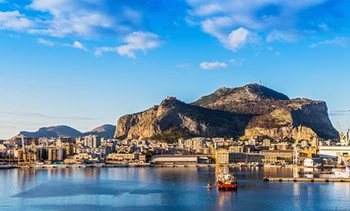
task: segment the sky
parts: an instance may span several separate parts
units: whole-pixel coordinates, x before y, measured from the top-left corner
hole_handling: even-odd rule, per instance
[[[103,124],[116,124],[117,119],[123,115],[142,111],[161,102],[167,96],[174,96],[187,103],[195,101],[202,96],[210,94],[220,87],[236,87],[251,83],[258,83],[283,93],[292,98],[306,98],[326,101],[333,126],[339,122],[343,131],[349,127],[350,92],[350,50],[350,1],[344,0],[179,0],[78,0],[0,0],[0,139],[10,138],[22,131],[36,131],[38,128],[57,125],[68,125],[83,132],[88,131]]]

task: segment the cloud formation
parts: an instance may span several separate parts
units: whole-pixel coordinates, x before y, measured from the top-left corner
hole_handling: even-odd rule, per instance
[[[103,52],[116,52],[120,55],[122,56],[126,56],[132,58],[136,58],[135,52],[138,51],[143,51],[145,54],[149,49],[153,49],[159,46],[163,42],[159,36],[155,34],[147,32],[133,32],[125,37],[123,40],[126,44],[124,45],[118,46],[114,48],[108,47],[100,47],[95,49],[95,55],[97,56],[101,56]]]
[[[49,40],[43,39],[44,38],[40,38],[36,41],[40,44],[41,44],[52,47],[56,45],[55,43]]]
[[[73,45],[71,46],[74,48],[80,49],[86,51],[87,51],[87,48],[81,43],[77,41],[74,41]]]
[[[182,68],[187,69],[191,67],[191,64],[187,63],[182,63],[184,64],[177,64],[176,67],[178,68]]]
[[[124,42],[128,44],[126,44],[118,47],[116,49],[119,54],[123,56],[127,56],[131,58],[136,58],[135,55],[135,51],[139,51],[140,50],[146,53],[148,49],[152,49],[158,47],[161,43],[160,37],[158,35],[151,33],[137,32],[133,32],[135,33],[130,34],[124,38]]]
[[[34,22],[25,17],[25,15],[21,14],[17,9],[16,11],[2,12],[0,12],[0,29],[11,30],[21,31],[29,28],[35,25]]]
[[[227,64],[223,62],[221,63],[217,61],[213,62],[204,62],[200,63],[200,67],[203,69],[211,69],[222,68],[226,68],[227,66]]]
[[[184,20],[191,26],[197,27],[205,33],[209,34],[217,39],[223,47],[235,52],[247,45],[259,45],[266,44],[270,45],[274,42],[296,42],[305,37],[316,37],[322,33],[336,32],[347,29],[349,25],[347,10],[343,9],[350,6],[347,0],[310,0],[306,1],[272,0],[202,0],[169,1],[161,0],[145,0],[135,1],[121,0],[117,1],[111,0],[29,0],[16,5],[8,1],[0,0],[0,4],[6,2],[7,11],[0,11],[0,30],[9,30],[21,33],[25,33],[35,36],[42,36],[54,39],[57,46],[61,43],[72,42],[79,40],[79,44],[98,41],[99,45],[95,46],[95,55],[100,55],[104,52],[116,52],[120,55],[136,59],[136,52],[149,50],[160,46],[160,37],[172,37],[167,34],[171,29],[181,30]],[[72,47],[86,50],[86,46],[73,43]],[[322,43],[315,43],[312,47],[324,44]],[[120,42],[111,46],[111,42]],[[145,41],[142,45],[139,41]],[[41,44],[46,43],[37,41]]]
[[[39,11],[49,15],[50,16],[45,16],[39,21],[40,27],[30,29],[30,33],[47,35],[55,37],[75,36],[84,38],[99,37],[108,33],[112,34],[125,33],[131,30],[129,24],[125,24],[122,22],[124,18],[130,17],[131,12],[128,10],[120,11],[118,19],[106,10],[103,6],[103,1],[87,0],[74,1],[64,0],[33,0],[31,4],[27,8],[37,11]],[[137,21],[136,15],[134,13],[131,20]]]
[[[331,40],[327,40],[316,43],[310,45],[309,47],[314,48],[319,47],[321,45],[328,45],[339,46],[345,48],[349,46],[350,44],[350,38],[348,37],[335,37],[335,38]]]
[[[212,0],[201,1],[195,0],[186,0],[191,7],[186,19],[189,24],[201,26],[203,31],[217,38],[225,48],[235,51],[249,43],[260,43],[260,39],[266,42],[295,42],[304,37],[308,37],[318,32],[323,32],[338,28],[342,25],[347,24],[347,16],[341,11],[341,5],[346,4],[346,1],[319,0],[301,1],[293,1],[283,0],[279,1],[273,0],[256,1],[250,0],[220,0],[222,1]]]

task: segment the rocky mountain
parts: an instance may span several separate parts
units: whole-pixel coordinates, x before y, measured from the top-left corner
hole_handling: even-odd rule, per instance
[[[244,114],[254,114],[255,116],[250,120],[245,132],[247,137],[260,136],[266,135],[275,138],[292,137],[296,138],[297,134],[296,127],[301,126],[301,130],[299,134],[300,138],[311,138],[316,136],[327,139],[338,139],[338,133],[333,127],[329,119],[327,107],[325,101],[316,101],[308,99],[290,99],[285,95],[260,85],[256,84],[250,84],[243,87],[228,89],[230,88],[222,88],[210,95],[201,98],[192,104],[212,109]]]
[[[72,137],[72,138],[85,136],[90,135],[97,135],[101,137],[108,138],[112,138],[114,134],[115,130],[115,126],[106,124],[96,128],[90,131],[83,133],[71,127],[63,125],[47,127],[40,128],[38,131],[34,132],[21,131],[18,135],[13,138],[20,136],[21,135],[27,137],[37,138],[46,137],[56,138],[61,137]]]
[[[97,135],[101,137],[108,138],[113,138],[116,128],[116,126],[114,125],[107,124],[103,125],[83,134],[84,136],[87,135]]]
[[[174,98],[166,98],[159,106],[155,106],[143,112],[124,116],[118,119],[115,137],[124,138],[152,138],[175,139],[180,137],[203,136],[227,136],[247,138],[262,136],[268,136],[276,139],[291,138],[310,139],[316,137],[320,137],[326,139],[339,139],[337,131],[333,127],[329,119],[326,103],[322,101],[315,101],[307,99],[290,99],[285,95],[263,86],[256,84],[250,84],[243,87],[235,88],[220,88],[212,94],[203,97],[191,104],[187,104],[179,101]]]
[[[170,141],[182,137],[204,136],[211,137],[224,136],[228,135],[236,137],[244,135],[244,130],[247,125],[251,115],[246,115],[236,114],[229,112],[209,109],[184,103],[172,97],[169,97],[163,100],[159,106],[155,106],[143,112],[130,115],[126,115],[120,118],[117,123],[117,127],[115,137],[120,138],[149,138],[164,139]]]

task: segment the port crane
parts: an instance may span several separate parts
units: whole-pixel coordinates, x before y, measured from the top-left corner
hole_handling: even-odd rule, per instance
[[[296,129],[297,129],[297,136],[295,142],[293,146],[294,147],[293,154],[293,164],[298,165],[300,164],[300,152],[297,145],[299,144],[300,137],[301,127],[303,126],[299,125]]]
[[[21,135],[22,150],[22,154],[23,162],[21,162],[21,159],[19,155],[18,156],[18,165],[26,165],[30,164],[30,154],[26,151],[25,146],[24,137],[25,136]],[[29,156],[29,161],[28,159]]]
[[[350,144],[350,130],[349,128],[346,132],[342,132],[339,122],[337,122],[338,131],[340,140],[340,142],[342,145],[349,146]]]

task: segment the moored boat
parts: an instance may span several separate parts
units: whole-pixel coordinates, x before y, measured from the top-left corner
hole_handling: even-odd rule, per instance
[[[346,169],[334,169],[333,171],[335,175],[336,178],[350,178],[350,166],[348,165],[344,168]]]

